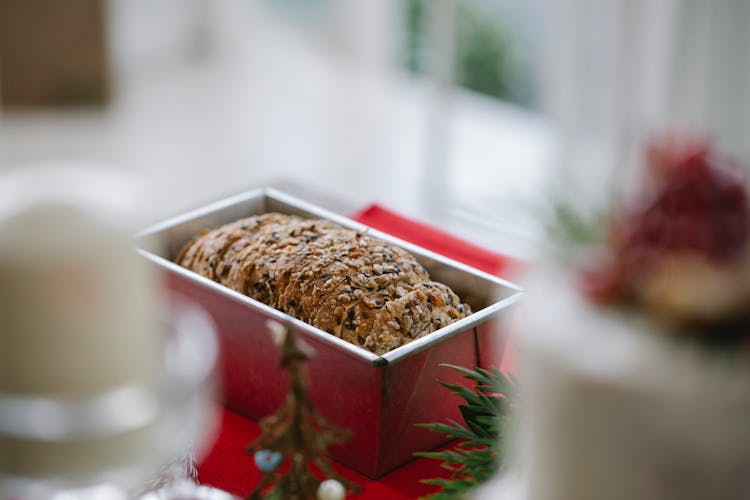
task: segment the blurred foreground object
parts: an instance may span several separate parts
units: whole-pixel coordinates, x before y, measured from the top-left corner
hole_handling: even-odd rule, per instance
[[[584,221],[603,209],[610,214],[610,239],[595,246],[566,249],[537,266],[525,283],[527,292],[518,323],[519,376],[523,384],[517,429],[518,449],[515,466],[477,498],[540,500],[662,500],[707,499],[740,500],[750,498],[750,415],[749,216],[746,180],[728,158],[738,159],[738,166],[750,166],[750,151],[745,136],[749,127],[750,3],[728,0],[663,1],[619,0],[608,1],[562,0],[554,3],[544,82],[548,107],[561,130],[560,173],[556,180],[557,198],[585,216],[567,220]],[[576,224],[571,225],[581,237],[594,233]],[[647,183],[637,182],[647,166]]]
[[[0,94],[3,106],[47,106],[93,104],[104,104],[109,95],[107,37],[105,31],[105,9],[104,0],[69,0],[62,2],[43,0],[0,0]]]
[[[739,335],[749,334],[746,324],[750,302],[750,208],[745,178],[733,163],[712,151],[706,141],[668,137],[649,145],[647,152],[649,172],[645,184],[635,205],[624,208],[613,216],[607,260],[585,274],[583,285],[588,296],[599,303],[633,303],[648,309],[677,328],[686,327],[709,336],[717,333],[711,325],[719,324]]]
[[[124,384],[153,382],[158,365],[160,340],[154,279],[134,250],[131,237],[135,224],[131,219],[137,209],[136,186],[129,178],[110,173],[51,166],[17,171],[0,178],[0,314],[3,322],[2,336],[9,349],[0,349],[0,391],[19,394],[53,395],[58,394],[87,396]]]
[[[211,392],[210,377],[216,356],[211,323],[200,310],[178,302],[160,307],[156,280],[146,262],[136,254],[131,235],[138,222],[141,188],[131,177],[104,170],[54,165],[15,171],[0,178],[0,340],[4,346],[0,351],[0,498],[35,499],[55,498],[58,492],[71,490],[74,498],[124,498],[124,489],[137,488],[164,463],[184,452],[195,438],[211,427],[205,407]]]
[[[632,203],[612,214],[612,237],[599,249],[592,248],[578,261],[553,261],[539,267],[527,282],[528,298],[521,312],[519,343],[521,378],[524,383],[520,407],[520,459],[517,470],[505,476],[507,483],[497,488],[508,494],[520,482],[523,499],[566,500],[671,500],[715,498],[738,500],[750,498],[750,291],[748,285],[750,216],[745,180],[703,141],[670,136],[647,146],[648,176]],[[587,262],[582,276],[577,262]]]

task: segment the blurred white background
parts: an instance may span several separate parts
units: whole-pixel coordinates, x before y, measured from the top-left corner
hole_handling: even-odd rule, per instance
[[[482,93],[454,85],[457,37],[456,4],[453,0],[418,1],[404,0],[110,0],[106,5],[113,89],[111,102],[104,108],[62,109],[4,109],[0,114],[0,169],[40,162],[74,161],[99,162],[135,170],[146,176],[160,196],[151,210],[155,220],[252,187],[273,185],[324,198],[346,211],[372,201],[433,223],[495,249],[520,254],[540,236],[529,208],[539,192],[550,143],[548,124],[528,108],[533,91],[528,86],[528,61],[513,62],[521,71],[510,70],[509,58],[529,58],[524,43],[512,44],[510,26],[525,27],[530,13],[522,1],[474,2],[470,16],[490,19],[481,38],[494,26],[503,26],[495,40],[469,40],[489,83]],[[483,43],[490,43],[488,55],[480,54]],[[514,96],[524,106],[507,101]]]
[[[105,107],[50,109],[3,109],[0,113],[0,169],[44,161],[94,161],[142,172],[160,195],[150,210],[154,220],[254,187],[274,185],[346,212],[373,201],[444,228],[500,252],[530,256],[544,239],[541,210],[550,197],[599,205],[616,196],[638,158],[644,137],[670,129],[691,130],[717,137],[727,152],[747,162],[750,158],[744,132],[750,124],[750,101],[745,95],[750,76],[750,3],[740,0],[617,0],[376,0],[104,0],[113,97]]]

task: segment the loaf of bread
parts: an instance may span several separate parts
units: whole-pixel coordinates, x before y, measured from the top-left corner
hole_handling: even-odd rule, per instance
[[[411,254],[396,246],[325,220],[313,220],[276,213],[268,213],[239,220],[212,230],[205,230],[186,244],[176,259],[177,264],[249,296],[329,333],[377,354],[382,354],[471,314],[470,308],[447,286],[431,280],[427,272]]]

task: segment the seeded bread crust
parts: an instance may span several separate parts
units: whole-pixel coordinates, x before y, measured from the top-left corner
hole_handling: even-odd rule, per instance
[[[325,220],[312,220],[276,213],[270,213],[239,220],[212,230],[202,232],[184,246],[176,260],[178,264],[291,315],[333,335],[378,354],[382,354],[471,314],[470,308],[446,285],[430,280],[428,273],[411,254],[396,246]]]

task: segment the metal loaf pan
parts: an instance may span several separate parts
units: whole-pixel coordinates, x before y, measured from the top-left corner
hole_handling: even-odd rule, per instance
[[[434,279],[450,286],[475,312],[471,315],[381,356],[356,346],[179,266],[172,262],[183,245],[198,232],[255,214],[277,212],[326,219],[357,230],[365,230],[366,226],[275,190],[261,189],[244,193],[167,220],[143,231],[138,239],[144,249],[148,240],[155,237],[162,243],[159,251],[139,251],[163,271],[168,288],[201,304],[213,317],[217,326],[222,353],[220,365],[225,403],[228,407],[250,418],[259,419],[275,411],[282,402],[288,387],[287,377],[278,365],[276,348],[264,324],[269,319],[288,321],[297,328],[301,337],[317,351],[308,365],[311,398],[323,415],[337,425],[352,430],[352,439],[345,444],[330,447],[332,458],[370,477],[377,477],[411,459],[414,452],[431,449],[445,442],[442,436],[414,426],[420,423],[460,418],[459,400],[438,384],[438,380],[462,384],[461,374],[439,364],[447,363],[469,367],[494,363],[500,354],[495,320],[521,297],[517,286],[378,231],[368,228],[370,235],[395,244],[412,253]]]

